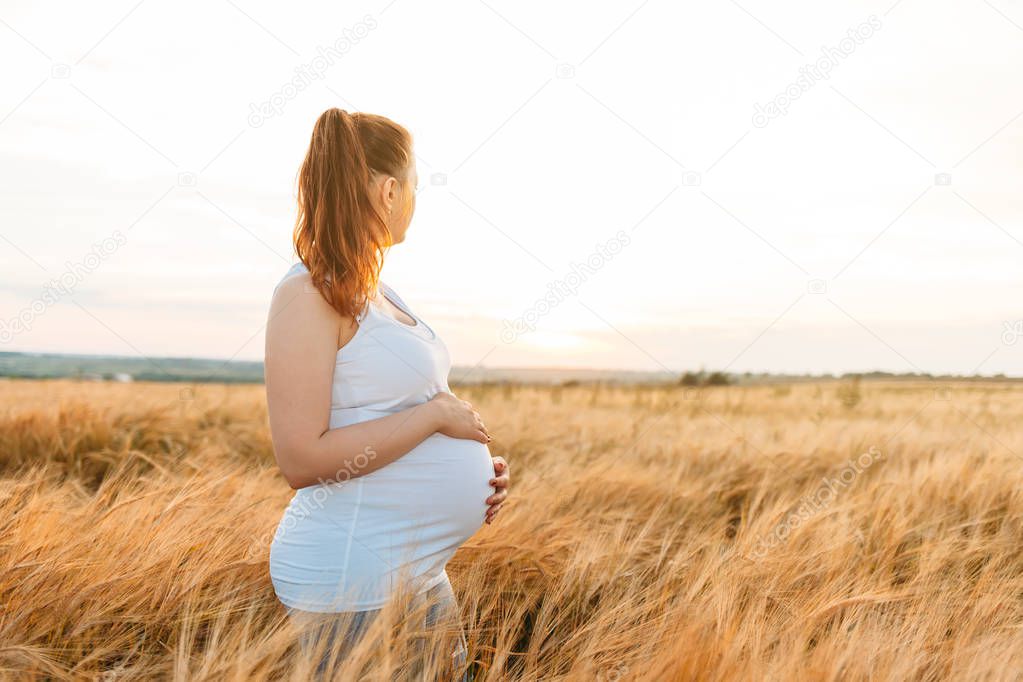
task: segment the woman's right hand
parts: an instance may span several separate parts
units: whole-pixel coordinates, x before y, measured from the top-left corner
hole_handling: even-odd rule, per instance
[[[458,398],[452,393],[441,391],[430,400],[428,405],[435,410],[437,422],[437,432],[453,438],[476,440],[485,444],[492,440],[478,413],[469,402]]]

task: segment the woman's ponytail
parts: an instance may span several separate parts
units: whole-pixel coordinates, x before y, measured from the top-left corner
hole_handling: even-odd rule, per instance
[[[324,112],[316,121],[309,147],[298,176],[298,214],[293,236],[296,254],[309,270],[313,283],[332,307],[346,317],[357,317],[377,286],[384,253],[390,241],[386,222],[373,205],[369,193],[369,185],[372,172],[379,172],[403,179],[411,159],[411,137],[405,129],[386,118],[362,113],[351,114],[341,109],[333,108]]]

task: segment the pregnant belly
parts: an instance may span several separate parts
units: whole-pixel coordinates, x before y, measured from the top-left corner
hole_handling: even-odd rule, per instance
[[[494,475],[490,452],[486,445],[476,441],[450,438],[441,434],[434,434],[400,459],[362,478],[363,486],[361,507],[381,522],[381,526],[391,523],[423,528],[434,527],[435,532],[444,532],[459,545],[477,531],[484,521],[486,508],[485,499],[495,491],[488,482]],[[368,532],[376,525],[372,519],[359,526]]]
[[[278,528],[271,550],[271,576],[280,599],[288,605],[311,610],[356,610],[381,606],[399,581],[410,578],[437,579],[456,549],[477,531],[485,521],[486,499],[495,491],[489,482],[494,473],[489,449],[482,443],[434,434],[404,456],[371,474],[340,484],[315,485],[297,491]]]

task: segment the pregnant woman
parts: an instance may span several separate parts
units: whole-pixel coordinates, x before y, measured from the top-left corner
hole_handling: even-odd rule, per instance
[[[457,624],[457,609],[445,567],[457,548],[499,512],[508,492],[508,464],[487,449],[491,436],[472,405],[455,397],[446,383],[451,361],[446,347],[434,330],[379,278],[385,250],[403,240],[414,211],[417,179],[410,133],[385,117],[331,109],[319,116],[298,179],[299,212],[293,242],[299,259],[274,290],[266,336],[265,375],[273,449],[282,474],[296,491],[279,524],[270,551],[270,573],[275,592],[292,617],[303,624],[303,646],[334,654],[320,662],[320,672],[357,643],[381,608],[402,589],[426,606],[426,627]],[[458,641],[448,656],[465,657],[460,627]]]

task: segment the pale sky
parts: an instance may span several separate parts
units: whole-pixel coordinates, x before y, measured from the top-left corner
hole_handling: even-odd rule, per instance
[[[260,359],[270,291],[290,265],[295,175],[317,116],[331,105],[386,115],[407,127],[415,137],[421,188],[408,240],[390,252],[383,277],[444,338],[457,365],[803,372],[882,370],[1023,375],[1023,165],[1023,5],[1012,0],[846,2],[584,3],[383,0],[294,6],[268,2],[104,2],[0,4],[0,197],[0,350]],[[547,308],[537,308],[552,282],[577,284]],[[753,119],[789,90],[786,110]],[[72,286],[54,297],[45,283],[63,277]],[[533,323],[511,335],[508,324],[521,317]],[[597,267],[578,277],[588,258]]]

